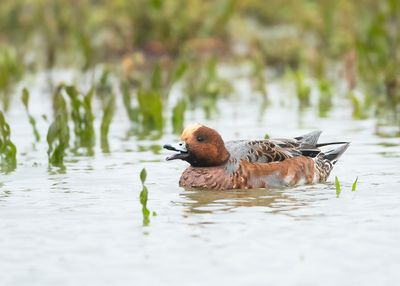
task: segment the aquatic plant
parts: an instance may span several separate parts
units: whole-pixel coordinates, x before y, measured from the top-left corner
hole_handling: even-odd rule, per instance
[[[258,53],[253,57],[252,62],[252,69],[251,76],[253,88],[256,92],[260,93],[263,99],[263,100],[267,100],[268,93],[267,90],[267,82],[265,74],[265,66],[263,58],[261,54],[259,53]]]
[[[356,191],[358,179],[358,176],[354,182],[353,181],[352,188],[352,192]]]
[[[10,98],[12,86],[22,77],[23,71],[23,66],[20,59],[17,54],[15,50],[11,48],[5,48],[3,45],[0,49],[0,98],[2,102],[4,112],[8,110],[10,102]]]
[[[318,80],[319,98],[318,104],[319,116],[322,117],[326,117],[328,113],[332,107],[332,98],[333,96],[332,85],[327,79],[321,78]]]
[[[341,63],[348,54],[354,54],[352,66],[358,68],[358,73],[352,68],[353,79],[357,78],[357,90],[366,91],[372,95],[374,115],[399,123],[400,89],[398,70],[400,59],[398,53],[398,32],[400,7],[397,0],[386,0],[378,1],[364,0],[348,2],[344,1],[312,1],[272,0],[266,5],[261,1],[244,1],[226,0],[222,1],[180,0],[151,1],[143,0],[130,1],[126,0],[106,2],[81,1],[76,5],[69,5],[68,1],[62,0],[21,1],[3,0],[0,12],[0,30],[4,32],[0,54],[0,96],[3,100],[4,111],[8,106],[10,90],[21,77],[23,69],[44,68],[51,71],[55,65],[61,68],[77,66],[88,72],[97,63],[118,63],[121,57],[131,57],[133,50],[143,58],[143,66],[133,64],[131,70],[140,76],[134,76],[138,83],[130,90],[132,105],[128,112],[130,120],[140,126],[137,100],[138,85],[145,93],[155,91],[144,84],[144,78],[154,79],[153,84],[162,95],[164,114],[167,105],[165,100],[173,75],[170,68],[177,59],[189,60],[187,98],[188,108],[201,107],[209,118],[217,111],[217,98],[229,92],[224,90],[227,85],[215,79],[221,77],[207,68],[209,58],[216,58],[225,62],[238,63],[253,58],[253,80],[255,90],[265,96],[266,92],[263,71],[265,62],[279,74],[284,67],[306,70],[314,73],[317,79],[334,69],[334,64]],[[310,87],[305,79],[301,77],[296,80],[296,91],[301,107],[309,106]],[[322,117],[327,115],[330,99],[324,87],[320,87],[319,112]],[[153,78],[148,71],[154,62],[160,63]],[[370,106],[364,102],[361,107],[366,115]],[[357,101],[353,99],[353,105],[357,106]],[[137,108],[136,117],[133,111]]]
[[[83,71],[86,71],[94,65],[94,50],[91,37],[89,33],[85,31],[84,32],[85,27],[81,27],[77,30],[76,35],[79,49],[80,49],[84,59],[84,63],[82,67]]]
[[[17,163],[16,156],[17,150],[13,142],[11,141],[10,136],[11,132],[9,124],[6,121],[2,111],[0,111],[0,171],[8,173],[16,169]]]
[[[339,198],[341,191],[341,186],[339,180],[337,176],[335,176],[335,183],[336,193],[336,197]]]
[[[341,185],[337,176],[335,176],[335,183],[336,193],[336,197],[339,198],[341,191]],[[352,192],[356,191],[358,179],[358,176],[353,183],[351,189]]]
[[[137,129],[139,135],[144,136],[152,134],[157,138],[162,134],[165,123],[164,112],[165,103],[172,87],[175,83],[183,77],[187,68],[187,64],[184,61],[171,68],[167,67],[163,69],[160,64],[156,64],[150,69],[149,73],[142,74],[140,79],[133,85],[134,92],[131,94],[131,83],[127,80],[123,80],[121,83],[121,90],[123,97],[124,106],[130,120]],[[131,95],[133,94],[136,99],[136,105],[132,104]]]
[[[187,78],[184,82],[184,91],[188,98],[188,103],[190,104],[190,108],[202,107],[205,113],[206,118],[210,118],[213,114],[217,112],[217,101],[222,96],[226,96],[232,93],[234,89],[231,82],[223,78],[218,74],[217,61],[215,58],[209,58],[206,62],[192,68],[188,72]]]
[[[88,149],[88,155],[92,155],[93,150],[92,149],[95,144],[94,117],[92,110],[92,101],[94,90],[92,87],[84,96],[77,90],[75,86],[66,86],[65,90],[69,97],[71,101],[71,118],[73,122],[74,126],[75,142],[75,147],[83,147]]]
[[[49,127],[47,134],[48,150],[48,156],[49,164],[53,166],[60,167],[64,167],[64,158],[66,150],[69,146],[69,138],[70,138],[67,118],[65,115],[59,114],[51,124]]]
[[[62,93],[64,86],[63,84],[59,84],[55,90],[53,98],[53,106],[55,119],[50,125],[47,134],[48,152],[47,150],[49,165],[59,167],[64,167],[64,157],[69,146],[70,134],[68,123],[68,115],[67,104]]]
[[[150,90],[150,91],[140,88],[137,93],[137,97],[139,110],[139,120],[141,129],[141,133],[146,135],[153,131],[161,135],[164,126],[163,109],[163,103],[161,93],[156,90]]]
[[[147,173],[145,168],[143,168],[140,173],[140,178],[142,185],[142,189],[139,196],[140,202],[142,206],[143,226],[148,226],[150,222],[150,211],[147,207],[148,195],[148,190],[146,186],[144,184],[146,180],[147,176]]]
[[[95,87],[95,92],[101,101],[103,107],[108,104],[108,97],[112,94],[113,90],[112,91],[112,86],[109,80],[110,72],[107,68],[103,69],[103,70],[99,80]]]
[[[139,119],[139,111],[137,107],[133,107],[132,105],[131,98],[130,86],[128,81],[126,80],[122,80],[120,86],[121,91],[123,98],[123,103],[129,119],[131,123],[138,123]]]
[[[187,105],[186,100],[184,99],[180,99],[173,108],[172,113],[172,121],[173,133],[178,134],[180,134],[182,132],[184,125],[184,117]]]
[[[358,71],[363,81],[364,87],[373,91],[376,95],[378,106],[378,113],[382,116],[387,117],[392,115],[387,112],[388,109],[392,113],[397,114],[400,106],[400,84],[398,68],[400,64],[399,47],[399,39],[398,30],[400,26],[400,6],[398,0],[384,0],[373,4],[373,13],[371,13],[364,19],[364,23],[358,27],[356,48],[358,55]],[[396,114],[393,116],[396,121]]]
[[[353,91],[350,91],[349,94],[350,100],[351,98],[352,108],[352,117],[355,119],[364,119],[367,117],[366,114],[366,107],[365,109],[363,103],[360,99]]]
[[[64,117],[67,122],[68,120],[68,113],[67,104],[62,93],[64,89],[64,84],[59,84],[55,89],[54,91],[52,105],[53,109],[54,117],[58,117],[56,116],[60,115]]]
[[[306,107],[310,106],[310,101],[311,87],[306,83],[304,73],[299,70],[294,73],[294,77],[296,89],[296,93],[299,103],[300,108]]]
[[[100,131],[101,145],[101,149],[105,152],[109,152],[109,147],[108,138],[109,128],[113,118],[115,110],[115,96],[112,94],[109,98],[108,102],[103,108],[103,116],[101,122]]]
[[[183,61],[181,61],[176,65],[175,69],[172,73],[171,80],[170,78],[169,84],[169,88],[171,88],[173,84],[174,84],[183,78],[183,77],[186,73],[188,68],[188,66],[187,62]]]
[[[31,126],[35,137],[36,142],[39,142],[40,140],[40,135],[38,130],[37,129],[36,125],[36,121],[29,111],[29,92],[25,87],[22,92],[21,100],[22,100],[24,106]]]

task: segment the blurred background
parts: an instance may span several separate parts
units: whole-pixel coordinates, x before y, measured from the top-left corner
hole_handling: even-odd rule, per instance
[[[163,70],[169,69],[176,63],[185,62],[187,66],[187,80],[190,82],[191,74],[216,64],[227,63],[231,65],[250,64],[252,68],[248,76],[252,78],[255,90],[266,96],[265,88],[267,81],[265,71],[270,70],[276,78],[291,72],[299,90],[299,100],[307,106],[307,80],[311,77],[324,92],[320,102],[321,115],[326,114],[330,104],[330,97],[340,93],[334,88],[339,84],[345,85],[356,118],[379,116],[397,124],[400,99],[400,74],[398,68],[400,64],[399,32],[400,28],[400,3],[396,0],[375,1],[371,0],[350,1],[340,0],[312,1],[276,0],[262,1],[252,0],[238,1],[232,0],[214,1],[192,0],[118,0],[114,1],[88,0],[2,0],[0,12],[0,91],[4,110],[8,107],[7,99],[13,92],[13,88],[25,74],[45,70],[72,68],[78,69],[84,74],[100,64],[107,65],[107,69],[117,74],[119,78],[137,78],[153,69],[155,64],[161,65]],[[194,85],[192,80],[191,94],[202,87]]]

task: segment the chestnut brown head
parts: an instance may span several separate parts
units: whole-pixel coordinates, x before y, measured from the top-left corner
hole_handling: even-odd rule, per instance
[[[167,157],[167,160],[181,159],[188,162],[194,167],[209,167],[222,165],[228,160],[229,154],[225,147],[223,140],[217,131],[211,128],[198,124],[187,126],[181,136],[181,141],[175,144],[162,146],[166,149],[180,152]]]

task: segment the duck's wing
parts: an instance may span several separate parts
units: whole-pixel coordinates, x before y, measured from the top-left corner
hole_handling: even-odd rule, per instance
[[[245,140],[233,141],[228,141],[225,145],[231,156],[228,165],[227,164],[229,170],[234,171],[240,162],[244,160],[251,163],[268,163],[275,162],[298,156],[307,156],[314,157],[318,155],[320,151],[316,144],[321,133],[320,131],[315,131],[305,135],[291,139],[279,139],[259,140],[249,141]]]

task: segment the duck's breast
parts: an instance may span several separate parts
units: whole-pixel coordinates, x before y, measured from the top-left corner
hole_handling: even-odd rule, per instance
[[[221,190],[232,189],[232,179],[226,170],[225,166],[213,167],[195,167],[189,166],[183,173],[179,181],[179,185],[184,188],[195,188],[210,189]]]

